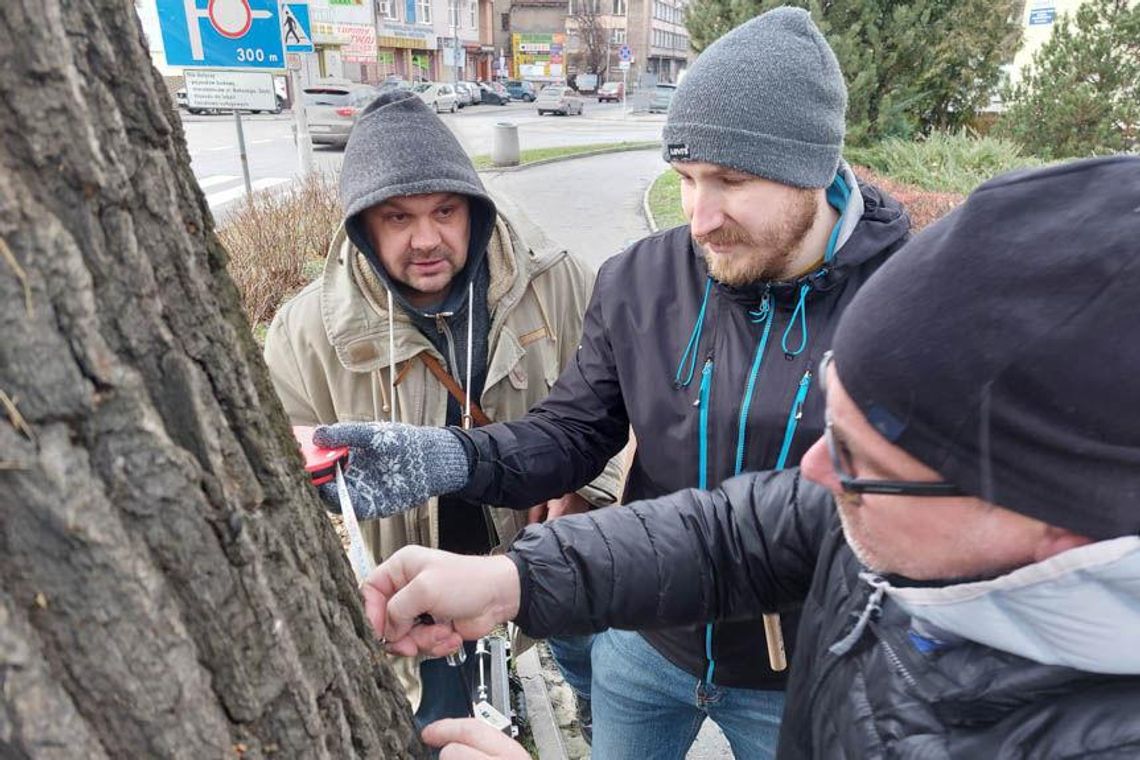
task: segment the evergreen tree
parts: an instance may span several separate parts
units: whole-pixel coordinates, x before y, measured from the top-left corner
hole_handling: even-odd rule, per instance
[[[848,143],[859,144],[890,136],[907,137],[937,129],[953,129],[963,126],[987,103],[1000,77],[1000,64],[1011,56],[1020,38],[1018,19],[1025,0],[766,0],[693,0],[685,19],[695,49],[702,50],[731,28],[756,15],[783,4],[807,8],[836,53],[849,88]]]
[[[1024,68],[1019,82],[1004,93],[1008,109],[998,124],[999,131],[1022,144],[1028,150],[1048,160],[1133,150],[1140,141],[1140,4],[1130,8],[1128,0],[1092,0],[1080,7],[1074,17],[1064,16],[1058,19],[1051,37],[1033,57],[1031,65]]]

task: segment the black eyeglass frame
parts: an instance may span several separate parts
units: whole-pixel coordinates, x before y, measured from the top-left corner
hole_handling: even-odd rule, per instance
[[[924,497],[957,497],[967,495],[953,484],[943,481],[934,482],[864,479],[858,478],[851,474],[843,463],[833,433],[833,426],[830,414],[825,411],[825,430],[824,435],[834,471],[844,492],[856,494],[870,494]],[[827,369],[832,360],[832,353],[829,349],[822,357],[819,369],[820,387],[826,398],[826,385]]]

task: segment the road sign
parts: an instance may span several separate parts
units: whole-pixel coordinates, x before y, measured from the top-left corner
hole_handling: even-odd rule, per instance
[[[631,50],[628,45],[622,45],[618,52],[619,60],[621,62],[628,62],[632,60],[633,55]]]
[[[278,0],[165,0],[157,0],[157,11],[168,65],[222,69],[244,69],[283,70],[285,65],[283,37]]]
[[[187,69],[184,70],[188,109],[225,110],[276,111],[278,107],[272,74],[252,71],[219,71]]]
[[[314,46],[312,40],[308,2],[290,2],[282,4],[281,9],[282,34],[287,53],[314,53]]]
[[[630,69],[631,65],[629,61],[619,61],[619,69],[623,71],[627,71]]]

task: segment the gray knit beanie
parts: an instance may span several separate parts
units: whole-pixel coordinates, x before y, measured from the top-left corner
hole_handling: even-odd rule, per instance
[[[846,87],[834,53],[805,10],[781,6],[735,28],[706,49],[693,64],[672,100],[663,134],[663,157],[668,161],[699,161],[722,165],[791,186],[806,188],[829,187],[838,169],[845,128]]]
[[[457,193],[467,196],[471,204],[468,262],[452,283],[451,294],[440,310],[458,311],[467,291],[467,284],[480,268],[491,236],[497,211],[470,159],[454,135],[416,94],[406,91],[383,93],[366,107],[352,131],[345,151],[340,180],[341,203],[344,210],[346,233],[387,286],[391,286],[388,275],[370,242],[360,217],[360,213],[393,197],[435,193]]]

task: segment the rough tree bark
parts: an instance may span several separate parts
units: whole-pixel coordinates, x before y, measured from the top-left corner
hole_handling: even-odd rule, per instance
[[[184,138],[165,87],[150,63],[130,0],[4,0],[0,5],[0,686],[0,757],[392,757],[422,754],[406,705],[363,620],[355,584],[317,499],[300,474],[300,461],[243,314],[205,201],[191,173]]]

